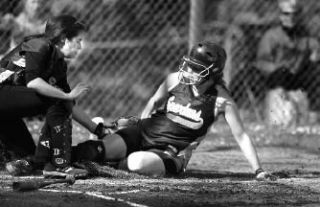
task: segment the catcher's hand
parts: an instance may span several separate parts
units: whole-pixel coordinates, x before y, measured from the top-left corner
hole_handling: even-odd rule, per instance
[[[260,168],[257,170],[256,171],[256,180],[261,181],[276,181],[277,179],[277,177],[267,172],[266,172]]]

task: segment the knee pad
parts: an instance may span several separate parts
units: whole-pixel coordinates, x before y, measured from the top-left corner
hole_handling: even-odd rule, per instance
[[[105,149],[102,141],[98,141],[91,140],[81,143],[72,149],[72,160],[75,161],[92,161],[103,162],[105,157]]]

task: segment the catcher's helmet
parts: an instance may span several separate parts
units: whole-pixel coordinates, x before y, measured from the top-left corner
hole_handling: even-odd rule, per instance
[[[217,76],[217,75],[221,76],[224,68],[227,56],[225,50],[220,46],[212,42],[204,41],[205,42],[200,42],[193,46],[188,56],[183,56],[182,63],[179,68],[180,76],[180,82],[192,85],[200,82],[204,79]]]

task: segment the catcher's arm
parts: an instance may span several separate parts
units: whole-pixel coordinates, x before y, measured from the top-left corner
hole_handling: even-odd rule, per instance
[[[98,124],[91,120],[91,118],[84,112],[79,107],[75,106],[74,106],[72,110],[72,115],[74,120],[76,121],[91,132],[92,133],[94,133],[97,126],[97,125]]]
[[[143,119],[150,117],[154,110],[161,106],[165,99],[171,89],[179,83],[179,77],[178,73],[172,73],[168,75],[166,79],[159,87],[153,96],[150,98],[141,115],[140,118]]]

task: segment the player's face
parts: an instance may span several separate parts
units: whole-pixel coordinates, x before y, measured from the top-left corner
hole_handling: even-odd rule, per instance
[[[193,85],[201,83],[205,76],[209,75],[209,71],[212,66],[207,67],[201,64],[195,62],[189,59],[190,58],[183,57],[182,62],[179,67],[180,77],[180,82],[184,84],[191,85]]]
[[[36,14],[41,5],[41,0],[25,0],[25,12],[29,13],[27,14],[31,16],[32,16]]]
[[[82,48],[82,44],[84,36],[82,33],[77,36],[71,39],[67,39],[66,38],[65,43],[61,49],[62,53],[64,54],[65,58],[74,58],[78,55]]]
[[[283,26],[287,28],[292,28],[296,25],[297,21],[297,14],[294,12],[281,12],[280,16],[280,20]]]

